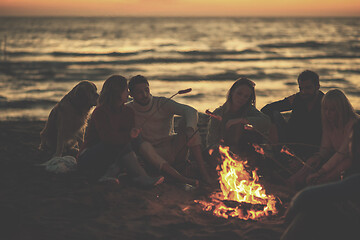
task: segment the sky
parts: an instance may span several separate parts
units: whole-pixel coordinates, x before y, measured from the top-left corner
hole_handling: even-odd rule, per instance
[[[360,0],[0,0],[0,16],[360,16]]]

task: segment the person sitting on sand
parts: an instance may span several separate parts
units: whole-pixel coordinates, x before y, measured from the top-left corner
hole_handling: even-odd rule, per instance
[[[207,137],[207,147],[210,148],[218,144],[223,140],[225,145],[229,146],[236,152],[241,151],[244,144],[247,145],[248,139],[252,134],[253,130],[247,131],[244,125],[250,124],[255,129],[265,136],[268,137],[271,125],[271,121],[268,116],[256,109],[255,104],[256,100],[255,89],[255,83],[247,78],[240,78],[233,84],[228,92],[227,99],[225,103],[213,112],[213,113],[221,118],[210,118]]]
[[[204,164],[201,149],[201,140],[197,130],[198,113],[193,107],[178,103],[168,98],[162,97],[156,97],[151,95],[148,81],[144,76],[138,75],[130,78],[129,85],[130,94],[134,99],[126,105],[135,111],[135,126],[142,129],[141,135],[144,141],[140,146],[140,154],[158,169],[168,174],[177,180],[181,182],[193,185],[199,185],[198,180],[188,178],[180,174],[176,169],[184,169],[187,159],[188,147],[190,148],[192,155],[195,159],[199,170],[204,181],[209,183],[210,179]],[[174,114],[184,117],[180,123],[178,133],[174,135]]]
[[[139,134],[139,130],[134,128],[134,114],[132,109],[124,105],[128,98],[127,79],[119,75],[113,75],[107,79],[104,83],[98,100],[98,104],[91,116],[86,132],[84,144],[81,148],[79,157],[78,158],[79,170],[85,174],[91,180],[99,179],[100,182],[109,182],[118,183],[118,176],[121,164],[125,166],[136,184],[147,187],[156,185],[162,182],[165,178],[161,177],[149,177],[145,171],[139,163],[136,155],[133,151],[130,143],[132,138],[136,138]]]
[[[327,92],[323,98],[321,108],[323,127],[322,139],[319,152],[315,154],[307,160],[305,165],[296,173],[288,179],[289,185],[295,187],[295,188],[304,186],[306,182],[309,184],[315,184],[324,183],[340,179],[342,172],[348,170],[351,164],[351,159],[349,158],[348,143],[353,124],[360,117],[355,112],[351,104],[343,92],[338,89],[334,89]]]
[[[321,141],[321,100],[324,94],[320,89],[319,75],[311,70],[306,70],[299,74],[297,81],[299,86],[300,91],[297,93],[285,98],[285,99],[268,104],[261,109],[261,111],[269,116],[277,128],[279,142],[295,143],[300,144],[292,146],[292,150],[298,155],[302,157],[308,158],[317,151]],[[291,111],[291,115],[287,123],[280,112]]]
[[[351,170],[344,180],[315,186],[308,187],[296,194],[293,198],[286,212],[285,219],[288,226],[282,236],[281,240],[312,239],[358,239],[360,233],[359,229],[360,223],[360,204],[359,206],[360,194],[359,188],[360,182],[360,119],[354,123],[347,146],[349,150],[351,162]]]

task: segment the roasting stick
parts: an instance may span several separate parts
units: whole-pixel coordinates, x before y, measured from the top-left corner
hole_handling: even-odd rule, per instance
[[[152,118],[168,101],[177,95],[186,94],[192,91],[192,88],[187,88],[189,89],[180,90],[176,93],[174,94],[159,106],[156,111],[155,111],[146,119],[145,120],[142,124],[139,129],[140,129],[146,124],[148,120]]]
[[[259,131],[253,126],[249,124],[244,124],[244,128],[248,130],[253,130],[260,134],[265,139],[269,142],[270,142],[269,138]],[[267,156],[271,159],[278,165],[285,170],[290,174],[292,175],[295,174],[278,161],[272,157],[271,156]],[[209,110],[206,110],[205,113],[211,117],[220,121],[222,121],[222,117],[215,114]],[[255,148],[261,148],[262,152],[261,154],[265,155],[265,154],[263,150],[259,145],[252,146]]]

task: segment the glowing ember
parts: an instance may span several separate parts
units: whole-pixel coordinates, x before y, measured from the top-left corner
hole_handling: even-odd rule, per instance
[[[260,154],[265,155],[265,153],[263,149],[264,148],[262,148],[257,144],[253,144],[251,145],[255,148],[253,149]]]
[[[283,146],[280,152],[282,153],[286,153],[287,155],[295,157],[295,155],[294,154],[290,152],[289,148],[288,148],[285,146]]]
[[[191,206],[187,206],[183,208],[182,211],[187,211],[190,207]]]
[[[208,153],[209,151],[209,155],[212,155],[213,151],[212,147],[211,149],[209,149]]]
[[[218,121],[222,121],[222,117],[218,115],[215,114],[208,109],[205,111],[206,114],[213,118],[217,119]]]
[[[244,127],[245,130],[252,130],[255,128],[250,124],[245,124]]]
[[[195,200],[195,202],[200,203],[205,211],[212,211],[214,215],[225,218],[232,217],[246,220],[251,219],[255,220],[265,216],[277,213],[275,196],[271,195],[266,195],[265,191],[261,185],[257,183],[259,179],[256,173],[256,169],[251,175],[246,169],[247,162],[240,159],[235,155],[230,154],[229,148],[220,146],[219,149],[222,162],[217,168],[219,176],[219,180],[221,191],[215,192],[210,195],[211,202]]]

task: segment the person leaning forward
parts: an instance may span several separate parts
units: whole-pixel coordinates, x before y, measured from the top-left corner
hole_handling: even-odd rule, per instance
[[[279,142],[294,143],[299,145],[293,145],[292,150],[303,157],[306,158],[315,153],[320,145],[322,133],[321,114],[321,101],[324,95],[324,93],[318,89],[320,89],[319,77],[317,73],[309,70],[304,70],[298,77],[299,92],[283,99],[269,104],[268,104],[260,110],[269,116],[274,124],[277,126]],[[287,123],[280,112],[291,111],[291,115]]]
[[[140,151],[148,161],[160,170],[180,181],[186,183],[198,184],[198,181],[192,181],[179,173],[176,169],[184,169],[189,148],[197,164],[199,170],[204,181],[209,184],[211,181],[205,167],[201,149],[201,139],[197,129],[198,114],[196,110],[189,106],[179,103],[168,98],[152,96],[150,92],[149,84],[147,80],[144,76],[138,75],[131,78],[129,84],[130,94],[134,100],[126,104],[133,109],[135,114],[135,126],[141,129],[141,135],[144,141],[140,148]],[[179,125],[179,129],[177,135],[174,131],[174,115],[178,115],[182,116],[182,120]]]

